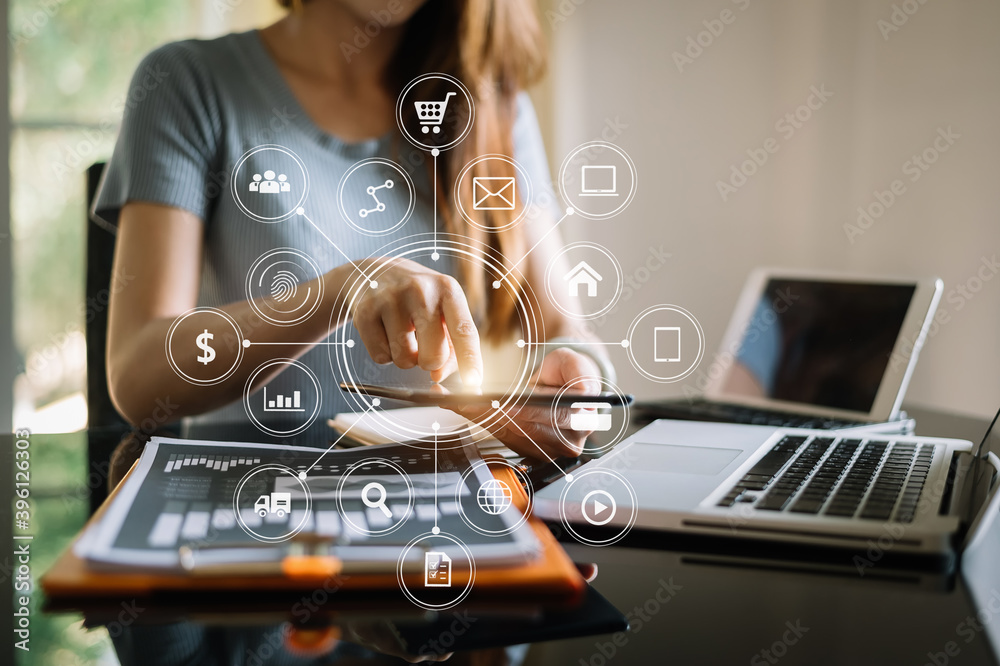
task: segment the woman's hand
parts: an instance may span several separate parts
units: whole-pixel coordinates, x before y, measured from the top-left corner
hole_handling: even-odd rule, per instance
[[[464,385],[475,388],[482,384],[483,366],[479,335],[463,291],[457,280],[407,259],[377,259],[378,263],[389,262],[378,271],[375,288],[363,283],[351,309],[353,322],[370,356],[378,364],[393,363],[400,368],[409,369],[417,366],[430,372],[433,381],[441,381],[458,368]]]
[[[578,456],[582,451],[586,439],[591,433],[570,429],[571,410],[567,408],[556,409],[554,416],[552,407],[525,406],[506,411],[511,418],[490,429],[494,436],[519,454],[536,458],[548,456]],[[588,356],[566,348],[557,348],[546,355],[529,384],[539,387],[561,388],[574,381],[573,391],[582,395],[595,395],[601,392],[600,370],[596,362]],[[458,412],[472,420],[481,422],[490,414],[474,409],[462,409]]]

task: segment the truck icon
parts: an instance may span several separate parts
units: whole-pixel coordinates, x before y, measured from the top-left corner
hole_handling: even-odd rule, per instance
[[[255,503],[254,508],[255,512],[263,518],[269,513],[277,514],[278,517],[282,517],[291,511],[291,494],[282,492],[274,492],[269,495],[265,494],[261,495]]]

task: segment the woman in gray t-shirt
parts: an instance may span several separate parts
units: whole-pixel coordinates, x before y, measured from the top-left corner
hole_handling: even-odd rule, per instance
[[[604,358],[573,350],[573,340],[587,334],[544,297],[543,277],[561,244],[552,228],[561,213],[549,184],[546,161],[533,110],[523,90],[542,74],[544,57],[538,23],[529,0],[478,3],[326,1],[298,2],[284,19],[260,31],[169,44],[152,52],[140,65],[126,100],[122,130],[95,205],[95,214],[118,228],[114,272],[123,288],[111,295],[107,365],[112,396],[120,412],[133,424],[188,419],[195,425],[254,421],[263,432],[316,444],[328,440],[324,417],[358,408],[336,386],[344,379],[372,382],[427,376],[437,381],[456,371],[466,385],[479,385],[483,379],[522,383],[533,373],[539,383],[559,387],[578,378],[610,372]],[[522,408],[511,423],[494,419],[487,424],[505,443],[523,454],[579,454],[585,433],[553,430],[548,410]],[[484,370],[485,348],[500,348],[513,360]],[[306,410],[321,416],[304,433],[291,426]],[[515,347],[517,338],[554,343]]]

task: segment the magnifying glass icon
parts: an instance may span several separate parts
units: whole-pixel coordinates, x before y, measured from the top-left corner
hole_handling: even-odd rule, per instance
[[[385,502],[387,494],[385,487],[381,483],[375,482],[370,482],[363,488],[362,495],[363,502],[368,508],[379,508],[388,519],[392,517],[391,511],[386,507]],[[376,491],[377,499],[373,500],[369,499],[369,491],[373,489]]]

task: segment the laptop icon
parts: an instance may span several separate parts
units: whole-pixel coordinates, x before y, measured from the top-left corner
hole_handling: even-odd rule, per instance
[[[582,165],[581,170],[581,196],[618,196],[617,185],[617,167],[613,165]]]

